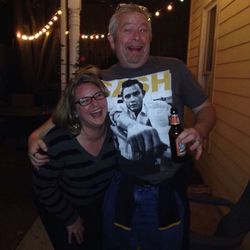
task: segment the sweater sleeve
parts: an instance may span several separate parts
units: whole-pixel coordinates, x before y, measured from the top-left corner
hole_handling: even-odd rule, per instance
[[[49,146],[48,150],[48,154],[50,159],[48,163],[40,168],[39,170],[34,170],[33,178],[33,182],[34,190],[40,202],[45,208],[48,212],[54,215],[63,222],[66,226],[70,225],[75,222],[78,216],[77,212],[70,203],[64,196],[61,190],[60,184],[61,180],[61,176],[64,164],[62,158],[61,160],[60,151],[54,149],[57,144],[50,146],[48,142],[47,142]]]

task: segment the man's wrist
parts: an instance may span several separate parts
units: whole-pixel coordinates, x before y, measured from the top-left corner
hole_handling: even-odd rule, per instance
[[[206,132],[201,126],[197,125],[196,124],[193,128],[196,130],[200,137],[200,138],[202,141],[205,140],[208,134],[207,132],[206,134]]]

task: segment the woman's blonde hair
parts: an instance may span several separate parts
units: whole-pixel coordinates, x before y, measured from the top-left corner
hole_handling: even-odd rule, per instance
[[[78,135],[81,130],[81,126],[79,118],[76,114],[75,103],[75,92],[77,87],[83,84],[87,83],[91,83],[95,85],[99,88],[108,96],[108,91],[106,87],[100,78],[100,69],[92,65],[89,65],[82,68],[77,72],[75,76],[69,83],[65,89],[59,102],[58,103],[52,116],[53,123],[59,126],[66,128],[74,135]]]

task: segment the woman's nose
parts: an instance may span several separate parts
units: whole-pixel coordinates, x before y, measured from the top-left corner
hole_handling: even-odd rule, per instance
[[[91,105],[95,105],[94,106],[98,105],[98,100],[97,100],[94,98],[92,98]]]

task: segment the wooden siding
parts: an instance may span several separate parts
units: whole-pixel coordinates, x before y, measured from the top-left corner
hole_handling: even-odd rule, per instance
[[[213,80],[213,87],[211,99],[217,112],[217,122],[215,127],[210,136],[209,149],[205,151],[201,159],[197,163],[197,168],[203,177],[205,182],[210,186],[215,194],[228,198],[235,201],[238,199],[250,178],[250,34],[250,0],[216,0],[217,16],[215,44],[215,62]],[[206,0],[191,0],[190,16],[189,39],[187,63],[193,73],[198,77],[199,58],[201,39],[201,34],[203,10],[212,1]],[[190,122],[190,114],[187,112],[187,118]]]

